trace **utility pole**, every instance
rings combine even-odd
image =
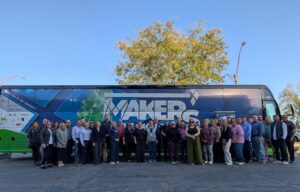
[[[245,46],[246,42],[242,42],[239,50],[238,59],[236,67],[236,70],[234,74],[233,75],[227,74],[226,73],[224,77],[227,76],[235,83],[236,86],[238,84],[239,70],[240,63],[240,59],[242,48],[243,47]]]
[[[235,75],[234,73],[233,78],[236,86],[238,83],[239,73],[240,59],[242,48],[245,46],[246,42],[242,42],[239,50],[238,61],[237,62]]]

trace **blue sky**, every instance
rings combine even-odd
[[[25,80],[15,79],[5,84],[35,85],[39,84],[50,85],[71,84],[116,84],[114,73],[114,68],[120,57],[120,53],[115,45],[118,40],[123,40],[127,37],[135,38],[137,30],[141,29],[151,24],[155,21],[163,21],[174,20],[176,28],[183,31],[199,20],[203,21],[207,29],[218,28],[223,30],[228,49],[230,64],[225,73],[234,73],[239,48],[241,41],[248,41],[242,52],[240,72],[240,84],[265,84],[271,88],[276,97],[288,82],[298,82],[300,69],[300,1],[296,0],[225,0],[188,0],[184,1],[180,0],[129,0],[89,1],[65,0],[38,1],[26,0],[0,0],[0,78],[15,74],[26,76]],[[226,84],[232,84],[231,79],[226,79]]]

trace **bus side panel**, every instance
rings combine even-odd
[[[23,90],[2,90],[0,97],[0,153],[13,153],[15,152],[26,153],[30,151],[28,147],[28,140],[26,132],[28,128],[37,116],[37,114],[30,103],[26,102],[21,96],[18,91],[22,91],[26,92],[30,95],[30,99],[34,101],[35,90],[31,89],[25,89]]]
[[[109,113],[114,121],[123,119],[123,123],[139,121],[147,121],[147,119],[157,117],[162,121],[166,119],[173,120],[180,118],[187,122],[191,118],[198,120],[202,120],[205,118],[213,118],[224,115],[224,116],[231,115],[238,117],[248,116],[262,113],[262,102],[260,89],[210,89],[160,88],[153,88],[149,89],[147,87],[138,89],[76,89],[11,89],[2,91],[3,96],[0,96],[0,128],[4,128],[5,131],[1,133],[0,147],[2,147],[2,151],[28,152],[28,140],[25,133],[34,121],[38,121],[42,128],[42,120],[46,118],[53,122],[60,122],[70,119],[74,125],[76,120],[83,118],[89,120],[102,120],[105,113]]]
[[[30,150],[28,147],[28,139],[26,134],[19,133],[5,129],[1,129],[0,132],[0,153],[14,153],[18,152],[25,153],[30,152]]]
[[[9,137],[5,134],[4,129],[0,129],[0,153],[6,153],[5,151],[9,150],[8,138]]]

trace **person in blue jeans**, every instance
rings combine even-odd
[[[81,129],[85,129],[82,127],[82,123],[81,120],[77,120],[77,124],[72,129],[72,139],[74,143],[74,158],[75,164],[78,164],[80,161],[81,152],[80,143],[80,135]]]
[[[256,160],[260,163],[265,163],[265,157],[264,140],[264,136],[263,138],[264,132],[264,127],[262,122],[258,121],[258,116],[256,115],[253,116],[252,128],[251,135],[252,135],[253,149]]]
[[[157,143],[156,131],[157,127],[153,125],[153,121],[151,119],[146,127],[147,135],[147,141],[149,152],[149,163],[157,161],[156,160]]]
[[[244,132],[240,125],[237,124],[237,120],[234,118],[233,117],[231,121],[232,127],[231,126],[232,140],[232,144],[234,153],[236,158],[235,163],[239,164],[237,165],[242,165],[244,164],[243,153],[243,146],[245,141],[244,136]]]
[[[113,164],[119,163],[118,157],[119,155],[119,136],[116,122],[112,122],[112,126],[110,130],[110,163]]]
[[[244,156],[247,163],[251,163],[253,159],[253,150],[251,138],[252,127],[250,123],[247,122],[247,118],[245,117],[243,118],[241,118],[241,123],[240,125],[244,132],[244,138],[245,140],[243,150]]]

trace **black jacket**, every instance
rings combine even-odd
[[[134,142],[134,133],[135,129],[134,128],[128,129],[130,128],[125,128],[124,131],[124,138],[126,143]]]
[[[104,134],[110,134],[111,124],[112,124],[111,121],[106,121],[104,120],[101,124],[104,132],[106,133]]]
[[[167,131],[166,137],[167,135],[167,140],[170,141],[177,143],[179,143],[181,137],[179,129],[175,128],[169,128]]]
[[[29,129],[28,134],[27,133],[29,140],[29,146],[32,147],[37,147],[39,146],[41,142],[40,137],[40,128],[39,128],[35,130],[33,129]]]
[[[47,128],[43,128],[40,133],[40,136],[41,144],[45,144],[47,145],[49,144],[49,140],[51,135],[49,130]],[[54,141],[55,136],[55,132],[52,128],[51,130],[52,136],[53,145],[55,145],[55,139]]]
[[[287,139],[290,140],[294,136],[296,132],[296,128],[294,123],[291,121],[283,121],[287,126]]]
[[[95,126],[93,129],[92,127],[91,138],[91,142],[94,143],[98,142],[103,143],[105,139],[105,133],[102,127],[101,129],[100,127],[99,132]]]
[[[169,125],[162,125],[160,128],[160,133],[164,132],[162,133],[167,134],[168,128],[169,130]],[[162,136],[160,137],[164,140],[168,139],[166,137]]]
[[[222,141],[224,138],[226,141],[226,143],[229,139],[233,138],[232,137],[231,129],[228,125],[226,130],[225,131],[223,127],[221,127],[221,137]]]

